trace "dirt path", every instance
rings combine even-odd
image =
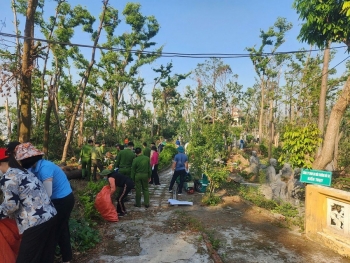
[[[149,209],[141,208],[135,208],[133,199],[127,203],[128,215],[120,219],[119,223],[106,223],[105,241],[101,245],[95,255],[90,255],[89,259],[79,262],[100,263],[114,262],[139,263],[137,262],[166,263],[209,263],[214,262],[209,255],[205,241],[200,233],[182,226],[183,219],[189,217],[194,218],[204,226],[206,231],[210,232],[215,240],[220,240],[220,247],[217,251],[224,263],[273,262],[343,263],[350,262],[350,260],[342,257],[326,248],[306,239],[300,234],[281,227],[278,220],[243,202],[228,201],[224,204],[214,207],[205,207],[200,205],[201,194],[185,195],[178,198],[179,200],[194,201],[194,206],[169,206],[167,201],[172,195],[166,190],[172,174],[169,170],[162,173],[160,177],[162,186],[151,186],[151,205]]]

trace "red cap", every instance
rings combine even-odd
[[[0,161],[7,159],[9,156],[8,156],[6,151],[8,150],[5,148],[0,148]]]

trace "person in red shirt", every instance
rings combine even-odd
[[[151,156],[150,161],[152,169],[151,181],[149,183],[151,184],[160,185],[159,181],[158,170],[158,164],[159,154],[156,147],[154,146],[152,146],[151,149]]]
[[[129,141],[128,137],[125,137],[124,142],[124,146],[127,147],[129,142]]]

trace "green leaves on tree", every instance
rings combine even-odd
[[[283,142],[281,155],[278,160],[280,162],[286,162],[290,163],[293,167],[306,168],[311,168],[314,161],[314,155],[318,146],[319,146],[322,140],[319,136],[320,132],[315,124],[308,124],[304,126],[287,125],[283,134],[282,137]]]

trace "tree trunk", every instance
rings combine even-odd
[[[339,145],[339,142],[343,135],[343,132],[340,132],[340,134],[338,130],[338,134],[335,141],[335,147],[334,151],[335,149],[333,160],[333,164],[334,170],[338,170],[338,163],[339,147],[338,149]]]
[[[26,14],[26,20],[24,33],[25,39],[23,45],[23,51],[21,79],[20,96],[20,111],[21,119],[19,133],[19,142],[27,142],[30,140],[31,128],[31,103],[32,81],[31,81],[33,65],[33,48],[34,26],[35,12],[38,4],[38,0],[28,0],[28,4]]]
[[[259,121],[259,143],[261,143],[263,138],[263,124],[264,118],[263,120],[264,114],[264,100],[265,92],[264,81],[265,80],[261,79],[261,99],[260,104]]]
[[[16,56],[17,62],[17,69],[19,70],[21,66],[21,49],[19,39],[18,24],[16,8],[16,4],[14,0],[12,0],[12,8],[14,16],[14,24],[16,36],[16,52],[17,58]],[[20,96],[18,87],[19,77],[20,76],[16,75],[15,82],[16,105],[17,107],[16,111],[17,119],[17,141],[19,136],[20,130],[20,123],[21,118],[20,107],[21,103],[20,102]]]
[[[100,24],[93,44],[94,48],[92,50],[91,60],[87,69],[81,81],[80,88],[80,93],[73,112],[68,130],[67,135],[66,141],[64,147],[61,161],[62,161],[63,164],[66,160],[69,147],[73,133],[75,124],[75,121],[79,111],[85,91],[86,87],[90,74],[90,73],[95,62],[95,55],[96,49],[102,29],[106,11],[107,10],[108,0],[104,0],[106,1],[103,1],[103,11],[100,20]]]
[[[9,109],[8,97],[6,97],[5,104],[5,110],[7,125],[7,137],[10,141],[11,139],[12,131],[11,126],[11,122],[10,118]]]
[[[272,158],[272,147],[274,140],[274,134],[273,117],[273,99],[270,99],[269,120],[269,136],[268,153],[268,159]]]
[[[328,43],[328,45],[324,52],[323,66],[322,73],[322,78],[320,94],[319,103],[319,107],[318,126],[318,130],[319,128],[321,138],[323,138],[324,133],[325,121],[326,101],[327,90],[328,78],[328,74],[330,55],[330,48],[329,50],[330,45]],[[318,147],[317,155],[318,157],[321,153],[322,148],[322,144]]]
[[[110,106],[110,116],[109,118],[110,126],[114,131],[115,129],[115,118],[116,120],[115,113],[115,99],[113,91],[113,89],[111,89],[109,90]]]
[[[324,137],[323,147],[320,155],[316,159],[312,165],[313,169],[320,169],[320,170],[324,169],[327,164],[332,161],[334,153],[335,142],[343,115],[350,103],[350,76],[346,82],[342,91],[338,99],[334,105],[332,109],[327,127],[326,133]]]
[[[86,99],[86,95],[84,95],[83,100],[82,110],[80,115],[79,122],[79,132],[78,137],[79,135],[78,142],[78,147],[81,148],[84,142],[84,134],[83,136],[84,122],[85,107]]]
[[[50,118],[53,105],[54,93],[54,87],[52,86],[50,86],[50,88],[48,96],[48,101],[45,118],[44,127],[44,132],[43,147],[43,151],[47,159],[48,157],[48,152],[49,136]]]
[[[47,87],[47,89],[49,98],[48,99],[48,108],[51,107],[46,112],[44,124],[44,137],[43,150],[47,158],[48,154],[49,130],[51,113],[54,102],[53,101],[54,97],[54,92],[55,92],[51,85]],[[46,74],[47,64],[49,57],[51,47],[50,43],[48,43],[44,60],[43,69],[41,75],[41,89],[44,94],[45,91],[45,78]],[[43,110],[44,102],[44,95],[41,99],[37,117],[36,127],[39,128],[41,124],[41,115]],[[54,25],[56,25],[56,21],[58,16],[58,11],[59,7],[63,1],[59,1],[56,8],[56,13],[54,19]],[[48,40],[51,40],[52,35],[55,27],[51,27],[48,37]],[[56,70],[58,70],[57,65],[57,58],[56,61]],[[53,93],[53,94],[50,95],[50,93]],[[47,138],[45,138],[46,136],[47,134]]]

